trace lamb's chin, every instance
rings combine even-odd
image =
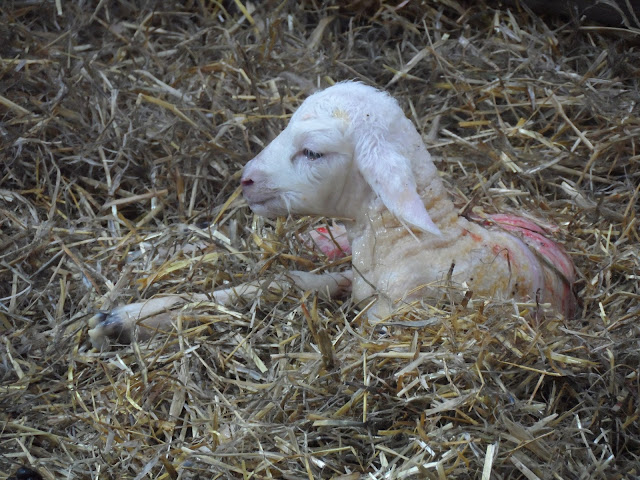
[[[269,218],[283,215],[287,215],[288,212],[280,199],[276,197],[275,197],[257,202],[250,202],[249,205],[251,209],[255,214]]]

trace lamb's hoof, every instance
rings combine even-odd
[[[124,320],[122,316],[118,312],[118,308],[108,312],[99,312],[89,319],[88,323],[90,328],[88,334],[93,347],[99,349],[113,343],[118,343],[127,344],[131,342],[131,329]]]
[[[149,339],[158,332],[165,331],[171,327],[173,317],[171,309],[184,304],[184,299],[176,294],[170,296],[153,298],[139,302],[117,307],[107,312],[101,312],[93,316],[89,321],[89,337],[94,347],[100,348],[111,343],[129,344],[134,338],[143,341]]]

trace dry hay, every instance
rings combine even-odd
[[[0,353],[0,479],[23,464],[35,468],[46,478],[389,478],[513,478],[613,479],[640,476],[638,322],[640,313],[638,216],[640,139],[638,31],[580,24],[575,19],[541,18],[521,7],[452,0],[394,2],[169,2],[106,0],[69,2],[4,1],[0,9]],[[98,309],[170,292],[204,292],[297,268],[342,268],[307,252],[298,237],[320,220],[254,218],[237,191],[240,168],[282,128],[290,114],[313,88],[351,77],[388,89],[422,130],[461,208],[487,211],[524,209],[555,225],[579,269],[582,309],[577,319],[564,320],[536,313],[535,305],[491,305],[474,298],[462,305],[452,305],[445,294],[438,304],[407,307],[383,324],[370,325],[350,302],[323,302],[303,291],[271,292],[233,309],[201,304],[185,311],[175,332],[158,335],[153,341],[96,352],[88,345],[86,318]]]

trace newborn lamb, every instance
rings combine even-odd
[[[257,156],[246,165],[241,181],[244,196],[254,213],[269,217],[284,215],[317,215],[347,219],[345,225],[351,245],[353,272],[318,274],[291,271],[289,279],[304,289],[317,289],[335,295],[345,291],[351,282],[353,300],[357,302],[378,297],[368,314],[381,319],[391,314],[398,303],[440,297],[445,289],[460,299],[469,290],[477,297],[548,303],[557,312],[570,317],[577,304],[571,288],[575,275],[572,261],[557,244],[545,237],[545,232],[534,222],[510,215],[495,215],[472,221],[458,215],[418,132],[394,99],[385,93],[360,83],[342,82],[310,96],[293,115],[288,126]],[[94,317],[95,328],[90,332],[95,344],[100,344],[105,334],[128,333],[139,319],[151,315],[154,326],[170,320],[171,314],[155,315],[184,300],[176,295],[127,306]],[[213,300],[229,304],[237,296],[253,296],[260,290],[259,284],[246,284],[237,288],[213,292]],[[192,296],[189,300],[206,300],[206,296]]]

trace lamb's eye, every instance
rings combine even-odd
[[[324,154],[323,153],[315,152],[305,148],[302,153],[307,159],[311,160],[315,160],[320,158],[324,156]]]

